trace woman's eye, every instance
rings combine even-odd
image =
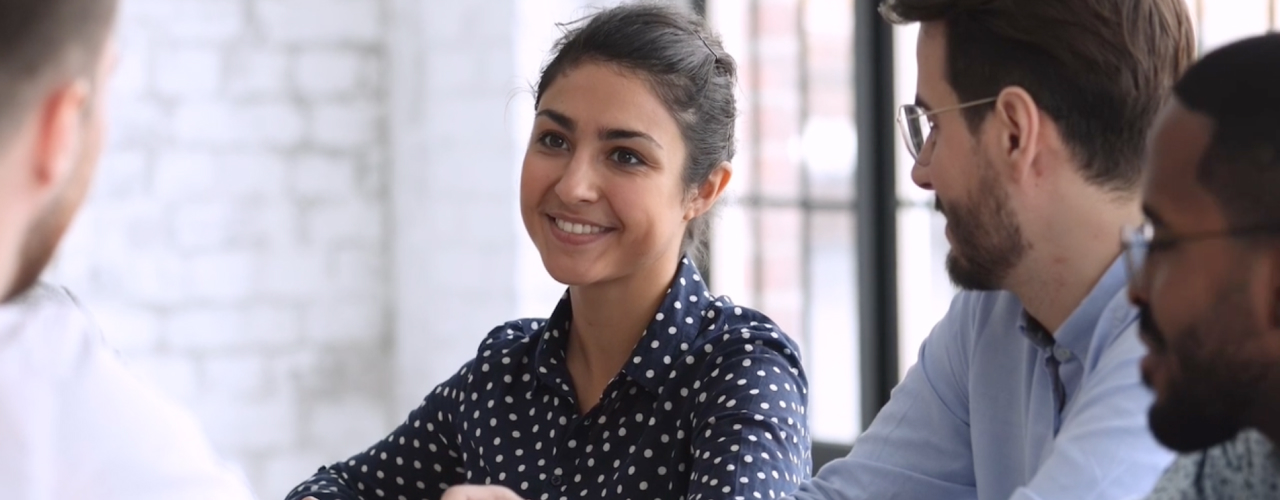
[[[550,133],[546,133],[538,140],[542,145],[554,149],[565,149],[567,146],[567,141],[562,137],[556,134]]]
[[[611,160],[618,163],[626,165],[639,165],[644,163],[639,156],[632,152],[627,150],[617,150],[611,154]]]

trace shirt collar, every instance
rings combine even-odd
[[[682,258],[676,274],[658,311],[633,351],[631,358],[623,368],[623,372],[640,385],[655,393],[665,382],[674,364],[682,358],[681,354],[687,352],[700,332],[708,322],[714,323],[715,309],[711,307],[713,299],[698,270],[687,256]]]
[[[1127,276],[1123,256],[1114,261],[1091,291],[1057,331],[1050,338],[1036,334],[1037,327],[1024,311],[1019,320],[1019,330],[1040,348],[1054,348],[1053,354],[1063,363],[1072,357],[1078,357],[1088,353],[1095,333],[1107,307],[1127,284]],[[1067,352],[1061,352],[1061,348],[1065,348]]]
[[[564,396],[576,399],[565,362],[568,342],[570,321],[572,317],[572,307],[568,292],[566,290],[552,314],[544,324],[533,323],[529,326],[534,329],[538,342],[535,352],[534,367],[538,380],[560,392]]]
[[[673,365],[682,359],[681,354],[689,349],[701,329],[705,329],[708,321],[714,323],[715,309],[710,307],[714,301],[701,275],[689,258],[685,256],[681,260],[676,273],[657,312],[621,370],[639,385],[655,394],[668,378]],[[570,295],[566,292],[545,325],[535,327],[541,333],[534,364],[537,375],[542,382],[573,397],[573,390],[565,362],[572,311]]]

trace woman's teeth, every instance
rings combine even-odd
[[[597,234],[603,232],[605,228],[598,226],[568,222],[558,219],[554,219],[557,227],[563,231],[571,234],[584,235]]]

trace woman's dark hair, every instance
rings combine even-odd
[[[683,183],[690,193],[705,181],[717,165],[733,159],[735,152],[734,128],[736,116],[736,62],[725,51],[719,38],[708,30],[704,21],[692,13],[673,6],[658,3],[640,2],[617,6],[572,23],[552,50],[553,57],[544,68],[536,88],[535,107],[547,90],[564,73],[584,63],[605,63],[618,65],[647,79],[651,87],[678,123],[688,153],[683,172]],[[708,249],[711,216],[705,214],[690,222],[683,241],[683,250],[696,261],[701,261]]]

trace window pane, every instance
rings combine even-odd
[[[851,258],[855,253],[855,214],[847,211],[814,212],[809,222],[809,247],[807,316],[810,332],[804,346],[804,356],[810,387],[810,407],[813,439],[825,442],[851,443],[861,429],[860,388],[857,364],[849,361],[859,359],[856,262]]]
[[[854,199],[853,169],[857,153],[857,138],[854,125],[852,32],[853,28],[852,0],[833,0],[818,2],[806,2],[804,14],[805,42],[804,46],[807,87],[805,99],[808,118],[804,122],[801,132],[801,154],[808,177],[809,196],[815,199],[850,202]]]
[[[1188,4],[1195,19],[1201,50],[1206,53],[1236,40],[1264,33],[1273,27],[1275,0],[1234,0],[1230,2],[1198,0],[1188,0]]]
[[[899,369],[901,377],[916,361],[920,344],[946,312],[956,291],[945,270],[945,259],[950,247],[945,235],[945,218],[928,206],[916,206],[899,210],[898,219],[899,343]]]
[[[799,208],[770,208],[759,209],[756,214],[761,238],[757,241],[759,255],[757,264],[759,277],[756,306],[776,321],[804,348],[809,344],[803,319],[803,284],[804,276],[802,254],[804,242],[801,237],[803,213]]]
[[[755,173],[759,176],[755,194],[763,197],[784,200],[794,200],[800,196],[799,145],[801,118],[800,57],[799,2],[795,0],[759,0],[755,28],[753,73],[742,81],[750,82],[746,88],[755,104],[754,121],[759,134],[755,139],[761,168]]]
[[[856,141],[853,117],[852,44],[853,0],[806,1],[800,0],[708,0],[707,9],[710,24],[722,34],[728,50],[738,62],[740,82],[738,144],[734,178],[715,230],[711,261],[713,288],[765,313],[800,344],[810,383],[810,418],[815,439],[849,444],[860,428],[858,343],[854,232],[854,168]]]

